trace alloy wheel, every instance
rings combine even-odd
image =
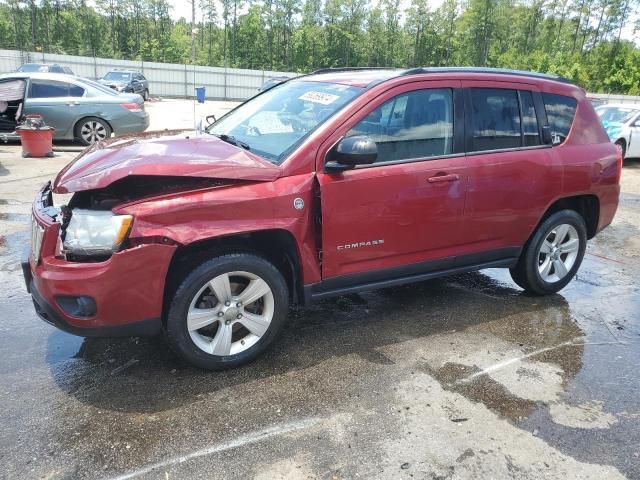
[[[202,287],[191,301],[187,315],[187,328],[192,341],[198,348],[206,353],[217,356],[235,355],[248,349],[257,343],[268,330],[274,315],[274,295],[266,281],[253,273],[242,271],[235,271],[216,276]]]
[[[545,282],[552,283],[557,282],[566,277],[574,265],[576,261],[580,247],[580,238],[575,227],[569,224],[561,224],[552,229],[545,238],[540,247],[538,255],[538,269],[540,276]]]
[[[83,124],[80,130],[80,134],[82,139],[87,143],[92,144],[98,141],[104,140],[107,136],[107,130],[103,124],[95,120],[91,120]]]

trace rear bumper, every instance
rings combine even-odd
[[[133,134],[145,131],[150,126],[150,120],[149,113],[145,110],[144,112],[136,113],[131,113],[110,121],[112,127],[115,134],[118,135]]]
[[[620,190],[620,186],[616,184],[603,188],[598,192],[598,196],[600,204],[600,208],[598,225],[596,231],[598,233],[611,224],[617,211],[619,203]]]

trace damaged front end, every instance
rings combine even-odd
[[[86,150],[63,169],[49,188],[56,194],[74,194],[66,206],[60,209],[60,233],[61,253],[68,261],[104,261],[116,252],[144,243],[177,244],[168,238],[129,238],[130,233],[136,230],[136,218],[121,209],[132,203],[178,198],[188,192],[196,192],[245,183],[274,181],[282,174],[281,168],[252,153],[210,135],[193,135],[188,133],[153,132],[142,136],[111,139]]]
[[[60,226],[60,254],[65,260],[73,262],[98,262],[107,260],[114,252],[142,243],[128,239],[134,219],[131,215],[116,215],[112,210],[123,205],[158,198],[169,198],[173,195],[231,185],[239,182],[232,180],[219,180],[207,178],[177,177],[130,176],[117,181],[103,188],[78,192],[74,193],[67,205],[63,205],[58,208],[50,206]],[[174,242],[164,239],[149,239],[165,244]],[[42,193],[49,189],[48,195],[51,196],[49,184]]]

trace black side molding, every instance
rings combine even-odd
[[[489,268],[510,268],[516,265],[521,251],[521,247],[510,247],[456,257],[451,257],[419,263],[332,278],[321,282],[304,286],[304,304],[307,305],[316,301],[334,296],[384,288],[427,280],[444,276]]]

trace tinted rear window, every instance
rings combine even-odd
[[[480,151],[504,149],[521,147],[521,131],[518,95],[516,90],[480,88],[471,88],[472,151]]]
[[[81,87],[73,84],[69,84],[69,96],[74,97],[82,97],[86,91]]]
[[[572,124],[576,109],[577,102],[574,98],[561,95],[546,93],[542,94],[549,125],[551,130],[554,145],[563,143],[569,132]]]
[[[65,97],[69,96],[69,84],[65,82],[61,82],[48,80],[33,79],[31,82],[29,98],[48,98]]]

